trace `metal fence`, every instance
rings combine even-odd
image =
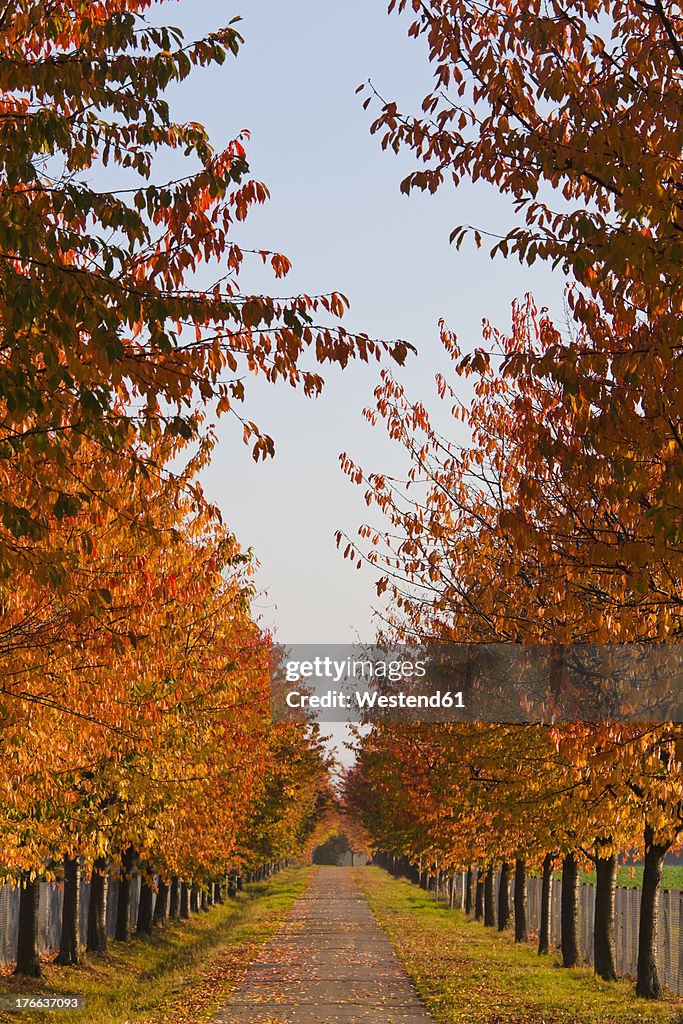
[[[683,890],[664,890],[659,892],[658,963],[661,981],[675,994],[683,995]],[[641,889],[617,887],[615,895],[615,931],[616,965],[619,975],[636,977]],[[583,883],[580,887],[579,912],[579,936],[582,955],[586,962],[593,963],[593,925],[595,906],[595,885]],[[529,931],[534,934],[540,931],[542,878],[532,877],[527,881],[527,916]],[[553,879],[551,883],[550,926],[550,942],[558,948],[561,942],[561,881]],[[465,907],[466,877],[464,873],[454,879],[453,905],[461,910]],[[495,881],[496,908],[500,882],[498,874]],[[509,900],[513,908],[513,880],[511,876]]]
[[[39,919],[38,946],[41,953],[57,952],[60,942],[63,897],[63,886],[55,882],[41,882],[39,892]],[[0,964],[7,965],[15,961],[18,930],[20,891],[19,886],[1,885],[0,890]],[[119,884],[116,880],[109,879],[107,896],[106,929],[108,937],[114,938]],[[80,936],[82,944],[86,944],[90,886],[90,881],[81,880]],[[134,876],[131,885],[131,927],[136,924],[140,893],[140,876]]]

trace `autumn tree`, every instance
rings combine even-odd
[[[444,328],[443,339],[454,360],[456,384],[438,379],[439,395],[454,406],[455,428],[465,440],[452,441],[435,430],[423,404],[410,402],[400,384],[387,373],[377,391],[376,409],[367,411],[371,422],[382,418],[391,437],[404,445],[412,465],[405,482],[377,473],[367,474],[345,455],[343,465],[355,482],[367,484],[367,501],[378,506],[392,525],[388,532],[362,527],[368,559],[382,570],[378,590],[392,595],[385,618],[389,639],[547,644],[676,639],[679,630],[678,601],[680,570],[677,550],[654,535],[648,504],[623,501],[589,435],[578,435],[561,386],[529,373],[512,376],[496,368],[521,352],[547,353],[558,338],[552,323],[529,302],[515,306],[512,332],[506,338],[486,325],[488,348],[461,357],[456,340]],[[668,774],[672,728],[649,729],[635,725],[620,733],[622,775],[610,769],[614,741],[609,729],[585,729],[580,738],[581,757],[567,759],[568,783],[577,794],[588,778],[597,799],[594,818],[575,807],[575,824],[554,842],[567,855],[565,921],[575,920],[576,852],[582,845],[593,848],[600,890],[596,906],[596,965],[605,978],[615,975],[611,924],[616,853],[640,817],[646,861],[660,859],[681,832],[680,801],[676,790],[665,804],[643,783],[654,775],[649,758],[661,765],[654,777]],[[643,890],[640,993],[659,994],[653,937],[656,933],[656,887]],[[640,472],[653,495],[660,480],[661,463],[642,459]],[[628,668],[636,696],[643,690],[637,657]],[[609,671],[604,659],[592,676],[609,693]],[[474,382],[474,398],[467,406],[458,397],[468,376]],[[569,930],[563,949],[577,952],[575,928]],[[630,817],[616,829],[617,809],[629,804]],[[663,824],[662,845],[652,831],[654,820]],[[355,556],[356,546],[351,542],[346,552]]]
[[[62,954],[67,963],[77,958],[77,863],[93,874],[89,943],[102,949],[107,874],[112,865],[183,872],[203,885],[235,859],[237,840],[257,857],[253,820],[266,778],[277,773],[277,756],[266,713],[268,640],[250,618],[248,559],[204,498],[197,477],[211,444],[204,415],[208,405],[237,416],[257,458],[273,452],[273,442],[241,411],[251,373],[317,394],[323,385],[319,364],[390,354],[402,361],[407,349],[347,333],[338,323],[347,305],[342,295],[278,297],[243,293],[238,278],[245,260],[261,261],[278,280],[290,265],[281,254],[239,247],[233,235],[252,207],[267,201],[267,188],[250,176],[243,135],[215,150],[199,122],[175,123],[164,94],[199,67],[222,64],[242,42],[235,23],[190,43],[176,29],[147,20],[154,0],[120,0],[86,5],[17,0],[2,11],[0,203],[2,207],[0,334],[0,605],[4,614],[0,663],[3,727],[10,753],[4,764],[0,807],[3,874],[22,878],[21,969],[37,970],[35,923],[38,875],[64,870],[68,909]],[[280,848],[294,848],[306,829],[307,801],[282,791]],[[310,789],[323,767],[310,750]],[[167,178],[159,175],[160,159],[174,168]],[[124,933],[128,927],[124,898],[119,909]]]
[[[63,960],[73,964],[78,953],[78,872],[92,872],[89,945],[101,952],[106,940],[103,925],[107,875],[119,869],[119,938],[130,937],[130,880],[138,867],[143,877],[140,930],[151,928],[152,880],[159,875],[164,886],[178,877],[206,890],[229,869],[256,862],[269,851],[275,860],[299,850],[315,813],[317,787],[324,785],[328,767],[317,744],[299,727],[289,726],[287,745],[270,721],[270,641],[251,618],[251,561],[197,487],[197,476],[209,454],[203,445],[172,478],[128,472],[135,455],[121,457],[105,470],[110,506],[96,515],[88,507],[53,521],[51,542],[64,544],[81,533],[89,538],[88,554],[73,576],[79,585],[66,593],[48,585],[38,590],[32,571],[16,575],[14,593],[5,595],[6,628],[17,635],[0,659],[7,753],[0,776],[0,862],[4,876],[22,881],[19,971],[37,971],[35,938],[37,878],[64,876]],[[181,458],[186,442],[160,434],[150,451],[156,465]],[[268,793],[268,848],[255,824]],[[85,461],[93,456],[87,441],[78,455]]]
[[[545,317],[546,343],[516,345],[502,353],[501,373],[522,393],[529,379],[544,380],[565,426],[560,437],[550,421],[544,428],[532,403],[516,402],[517,429],[528,431],[545,463],[545,478],[561,460],[565,477],[574,458],[579,479],[614,516],[613,528],[582,535],[584,560],[613,570],[604,589],[606,606],[624,571],[633,574],[634,589],[650,590],[663,631],[673,636],[677,622],[667,624],[666,600],[675,606],[679,596],[680,448],[680,279],[678,207],[682,22],[677,11],[632,0],[624,3],[514,4],[501,0],[484,8],[455,0],[411,4],[401,0],[390,9],[415,11],[411,34],[427,39],[436,85],[415,117],[384,101],[372,129],[381,135],[383,145],[412,151],[422,166],[405,179],[403,189],[439,190],[469,177],[486,180],[514,201],[520,221],[492,250],[529,263],[545,258],[569,274],[568,301],[573,322],[562,333]],[[479,350],[470,356],[477,371],[490,354]],[[531,487],[538,460],[529,464],[526,485]],[[648,582],[653,560],[657,563],[655,588]],[[453,230],[459,242],[467,232],[466,227]],[[608,639],[619,639],[614,623]],[[660,573],[662,556],[669,565]]]
[[[497,238],[492,252],[515,256],[528,265],[541,258],[561,267],[570,277],[569,306],[581,336],[559,337],[548,352],[517,353],[506,367],[513,374],[529,368],[560,383],[578,435],[590,435],[604,475],[618,459],[625,480],[612,480],[621,500],[629,495],[636,506],[651,483],[643,480],[637,451],[658,462],[663,472],[647,497],[653,532],[674,543],[680,514],[678,483],[680,404],[680,156],[683,22],[676,7],[633,0],[614,3],[554,2],[517,4],[501,0],[482,8],[463,0],[430,0],[424,4],[398,0],[390,9],[415,11],[410,34],[426,40],[436,85],[416,115],[370,94],[381,109],[372,129],[381,136],[383,146],[409,150],[421,165],[403,181],[403,190],[421,189],[433,192],[466,179],[482,179],[510,197],[518,214],[516,225],[502,238],[496,225],[486,225]],[[455,227],[452,237],[460,243],[472,226]]]
[[[387,380],[379,404],[395,437],[404,429],[416,474],[433,480],[424,503],[405,496],[379,473],[371,488],[398,529],[400,549],[386,563],[385,581],[406,624],[451,635],[466,624],[513,641],[624,640],[677,640],[680,633],[680,277],[679,242],[681,42],[683,25],[677,9],[637,2],[516,4],[501,0],[484,7],[454,0],[414,3],[398,0],[389,9],[414,9],[411,35],[426,38],[437,84],[415,117],[371,92],[366,99],[381,106],[373,127],[386,147],[410,150],[422,165],[406,178],[402,188],[435,191],[468,178],[483,179],[514,200],[519,222],[492,249],[530,264],[544,258],[568,273],[569,331],[561,333],[543,316],[538,326],[542,343],[513,328],[521,343],[502,347],[500,369],[493,370],[490,347],[465,356],[461,365],[475,374],[479,407],[488,406],[474,450],[457,453],[426,427],[422,407],[403,403],[399,388]],[[674,730],[667,726],[618,740],[625,771],[621,794],[644,814],[645,862],[661,863],[662,851],[680,835],[680,794],[647,800],[642,783],[650,774],[666,786]],[[644,892],[637,991],[646,997],[660,994],[654,951],[657,870],[652,867]],[[593,738],[595,757],[613,757],[613,738],[605,732]],[[460,244],[471,229],[480,245],[484,225],[455,227],[452,238]],[[485,538],[488,577],[477,570],[475,546]],[[458,398],[443,381],[442,393]]]
[[[152,24],[145,15],[162,0],[135,0],[89,4],[16,0],[3,7],[0,82],[2,156],[0,160],[1,250],[0,469],[3,491],[0,569],[7,579],[16,566],[16,544],[43,538],[51,516],[72,515],[83,503],[96,508],[108,499],[97,479],[75,480],[68,471],[73,454],[86,436],[97,445],[99,463],[113,459],[154,423],[171,435],[195,436],[199,429],[194,400],[215,401],[219,412],[233,411],[258,457],[271,453],[274,444],[239,410],[252,372],[317,393],[323,381],[316,367],[302,368],[301,355],[310,348],[319,364],[379,355],[382,346],[337,325],[347,303],[339,293],[279,299],[240,291],[239,272],[246,259],[263,260],[279,279],[290,269],[285,256],[241,248],[232,235],[253,206],[267,201],[267,188],[250,176],[243,136],[214,149],[200,122],[175,123],[165,95],[169,87],[185,81],[195,68],[221,64],[238,52],[241,39],[235,22],[193,42],[172,27]],[[38,582],[59,583],[68,571],[70,553],[55,549],[49,562],[35,565]],[[158,175],[160,158],[175,168],[173,181]],[[406,352],[401,344],[387,347],[399,360]]]

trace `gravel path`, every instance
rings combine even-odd
[[[388,939],[378,924],[350,869],[318,868],[307,890],[294,905],[281,929],[262,949],[259,956],[215,1019],[215,1024],[362,1024],[435,1024],[399,962]]]

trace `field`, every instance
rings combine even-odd
[[[632,888],[642,888],[643,869],[642,865],[635,866],[621,865],[618,870],[617,881],[618,886]],[[677,865],[665,865],[663,869],[662,888],[683,890],[683,866]],[[595,884],[595,873],[584,872],[581,876],[581,882]]]

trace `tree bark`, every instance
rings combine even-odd
[[[143,875],[141,879],[140,897],[139,900],[136,925],[136,936],[152,935],[153,921],[153,914],[154,892],[146,877]]]
[[[478,867],[475,890],[475,912],[474,916],[476,921],[480,921],[483,920],[484,912],[484,878],[481,869]]]
[[[103,953],[107,952],[107,942],[106,919],[108,884],[107,861],[103,858],[98,858],[94,863],[91,876],[90,895],[88,911],[87,946],[87,952]]]
[[[547,955],[550,950],[550,925],[552,881],[554,858],[551,854],[546,854],[543,863],[543,869],[541,895],[541,912],[538,949],[538,955]]]
[[[199,886],[195,883],[191,886],[190,897],[190,910],[194,913],[198,913],[200,909]]]
[[[614,854],[608,857],[600,857],[598,844],[595,863],[596,867],[596,879],[594,929],[594,972],[606,981],[616,981],[614,916],[615,908],[615,895],[617,872],[617,858]]]
[[[180,880],[178,876],[174,876],[171,881],[169,911],[169,916],[172,921],[176,921],[180,919]]]
[[[179,915],[180,919],[188,919],[190,916],[190,886],[187,882],[183,881],[181,885],[180,900],[180,906]]]
[[[56,962],[62,965],[72,966],[79,964],[80,930],[80,890],[81,872],[80,863],[77,859],[66,856],[64,860],[64,876],[63,905],[61,926],[60,949]]]
[[[569,853],[563,858],[561,904],[561,935],[562,957],[563,966],[569,968],[578,965],[581,961],[578,939],[579,883],[578,863],[574,853]]]
[[[471,864],[467,869],[466,877],[465,898],[465,912],[468,917],[472,914],[473,894],[473,874]]]
[[[131,847],[124,852],[122,860],[122,868],[120,874],[117,905],[115,940],[125,942],[129,942],[131,938],[131,891],[132,875],[136,860],[136,851]]]
[[[494,887],[494,870],[492,864],[486,871],[484,882],[484,924],[488,927],[495,927],[496,923],[495,914]]]
[[[500,874],[498,896],[498,930],[503,931],[509,926],[510,920],[510,913],[509,890],[510,867],[508,861],[503,861]]]
[[[526,860],[518,858],[515,863],[514,890],[515,942],[519,943],[528,941],[527,902],[527,881]]]
[[[169,885],[160,877],[158,883],[156,902],[154,906],[153,921],[153,925],[160,927],[164,927],[166,923],[167,913],[167,907],[169,891]]]
[[[38,947],[39,894],[40,888],[40,880],[31,881],[29,873],[25,873],[22,879],[20,894],[19,923],[17,943],[15,974],[37,978],[41,976],[41,971]]]
[[[645,855],[643,881],[641,897],[636,992],[638,996],[650,999],[660,999],[663,994],[663,989],[659,976],[657,959],[658,909],[658,898],[664,860],[670,844],[655,844],[653,829],[646,824],[644,837],[645,843]]]

